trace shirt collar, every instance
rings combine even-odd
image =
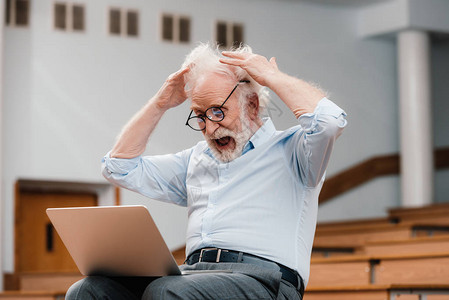
[[[264,124],[258,129],[250,139],[248,142],[252,144],[255,148],[261,145],[267,141],[274,134],[276,130],[273,123],[271,119],[267,117],[268,118],[263,118],[262,120]]]

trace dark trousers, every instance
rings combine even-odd
[[[156,278],[148,277],[108,277],[92,276],[84,278],[73,285],[67,292],[66,299],[146,299],[254,299],[301,299],[299,291],[288,282],[281,279],[281,273],[277,271],[267,270],[251,264],[233,263],[207,263],[201,262],[191,266],[185,265],[181,266],[181,270],[217,270],[213,273],[203,273],[179,276],[169,276]],[[220,270],[231,270],[232,272],[221,273]]]

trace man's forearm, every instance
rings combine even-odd
[[[148,102],[127,124],[120,135],[110,154],[111,157],[120,158],[132,158],[141,155],[145,150],[149,137],[164,113],[165,113],[166,109],[162,108],[156,103],[155,98],[151,98]]]
[[[139,156],[145,151],[146,145],[151,134],[160,120],[165,111],[179,105],[184,102],[187,98],[184,88],[185,87],[184,76],[190,69],[185,67],[170,75],[154,97],[150,99],[146,105],[132,118],[124,128],[110,155],[111,157],[122,158],[133,158]]]
[[[294,113],[297,118],[305,113],[312,113],[320,100],[325,97],[325,93],[318,88],[300,79],[288,75],[279,71],[268,80],[268,87],[273,90],[290,109]]]

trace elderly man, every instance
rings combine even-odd
[[[187,58],[181,70],[171,75],[158,92],[126,125],[115,146],[104,158],[103,174],[111,182],[154,199],[165,201],[188,207],[188,220],[186,250],[187,260],[180,268],[186,270],[210,270],[211,272],[180,276],[170,276],[159,278],[117,278],[89,277],[73,285],[66,296],[70,299],[301,299],[309,277],[310,259],[317,217],[318,196],[324,180],[324,175],[334,143],[346,124],[345,112],[328,99],[319,88],[279,71],[274,57],[270,59],[254,54],[248,46],[221,53],[212,45],[199,45]],[[191,109],[186,124],[194,130],[201,131],[206,139],[191,148],[175,154],[155,156],[141,156],[152,132],[165,112],[183,103],[187,98],[191,98]],[[299,124],[285,131],[276,131],[271,119],[260,117],[267,104],[267,87],[275,92],[295,115]]]

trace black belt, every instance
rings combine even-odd
[[[185,264],[191,265],[200,262],[213,262],[217,263],[221,262],[242,263],[247,263],[257,265],[269,269],[280,271],[283,279],[289,282],[300,291],[302,297],[304,293],[304,285],[301,276],[295,271],[287,267],[267,259],[262,258],[257,256],[241,252],[230,250],[215,248],[203,248],[194,252],[186,259]]]

